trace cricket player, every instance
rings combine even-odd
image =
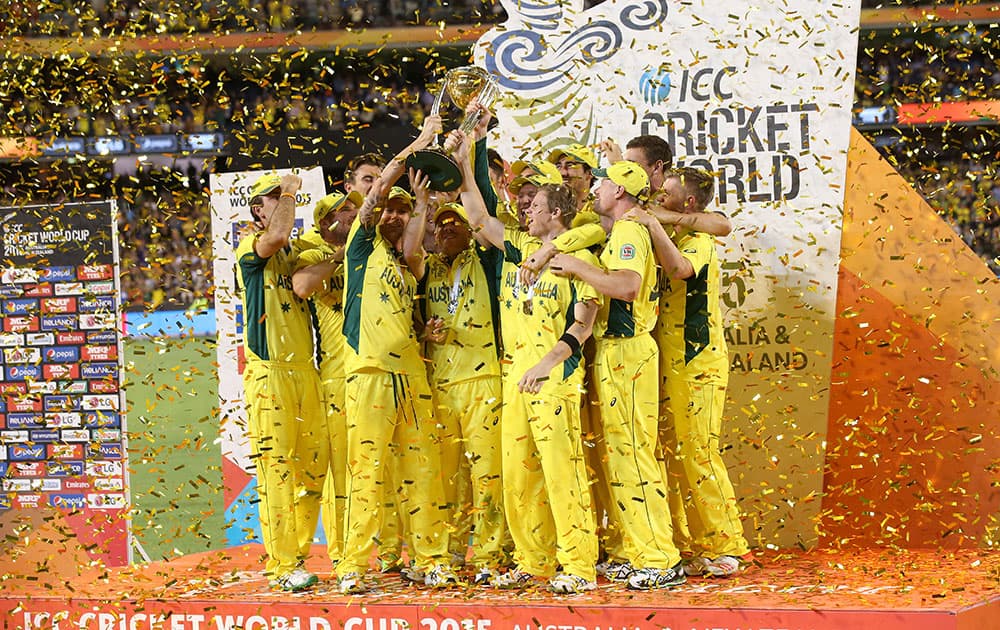
[[[666,454],[669,491],[678,493],[687,519],[674,519],[675,538],[682,553],[692,558],[684,564],[687,575],[731,576],[741,569],[741,558],[748,553],[733,488],[720,452],[719,440],[729,368],[719,297],[719,265],[713,236],[680,228],[671,239],[654,215],[642,211],[629,214],[647,225],[666,281],[657,329],[660,352],[661,391],[665,399],[661,436]],[[686,167],[667,171],[661,191],[662,203],[669,211],[684,213],[704,212],[714,195],[715,177],[707,171]]]
[[[595,194],[595,210],[613,224],[598,267],[559,253],[549,263],[556,274],[577,278],[595,287],[606,298],[598,319],[594,380],[604,447],[604,477],[612,500],[607,507],[614,511],[613,520],[621,527],[623,550],[632,570],[616,576],[627,580],[629,588],[647,590],[674,587],[685,581],[680,554],[674,544],[665,480],[657,457],[659,366],[657,345],[652,336],[657,319],[659,301],[657,265],[648,230],[639,223],[622,218],[637,207],[650,190],[648,176],[639,164],[622,160],[605,169],[595,169],[594,174],[601,182]]]
[[[270,175],[261,176],[251,188],[249,203],[255,229],[237,246],[237,281],[242,298],[246,362],[243,377],[248,420],[248,433],[256,466],[263,543],[267,553],[266,570],[273,587],[296,592],[316,584],[317,577],[302,567],[313,539],[320,508],[320,498],[328,466],[329,444],[318,378],[313,361],[313,345],[308,304],[296,295],[291,284],[294,267],[289,241],[295,218],[295,197],[302,179],[295,175]]]
[[[435,439],[432,396],[414,327],[415,278],[402,258],[401,245],[410,215],[409,208],[384,204],[381,199],[401,173],[406,156],[429,145],[441,126],[440,116],[427,117],[419,137],[385,167],[379,182],[369,192],[348,235],[345,259],[344,332],[348,347],[345,360],[347,383],[348,499],[343,557],[338,567],[339,589],[344,594],[363,593],[371,588],[364,577],[379,537],[383,519],[384,467],[389,458],[396,457],[398,488],[410,527],[409,546],[415,569],[423,574],[425,584],[434,587],[458,582],[446,561],[449,539],[443,502],[438,449]]]
[[[315,316],[316,336],[318,348],[317,356],[323,400],[330,442],[330,463],[323,490],[321,515],[330,560],[335,567],[341,557],[343,530],[342,523],[346,502],[346,404],[344,359],[346,344],[343,334],[343,257],[348,231],[364,198],[358,191],[346,194],[335,192],[322,198],[313,209],[314,228],[296,242],[297,255],[292,282],[295,292],[301,299],[311,299]]]

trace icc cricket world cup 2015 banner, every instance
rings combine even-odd
[[[233,545],[260,540],[255,473],[247,432],[242,380],[244,362],[242,305],[236,282],[235,251],[241,237],[251,230],[251,218],[248,205],[250,188],[260,176],[272,172],[281,175],[294,172],[302,178],[302,185],[296,196],[296,220],[292,235],[293,240],[312,225],[312,208],[326,194],[322,168],[317,167],[303,170],[284,169],[211,174],[211,193],[216,315],[218,336],[217,358],[218,366],[225,511],[228,542]]]
[[[503,133],[498,148],[507,160],[543,155],[555,147],[578,142],[594,147],[609,137],[623,146],[633,136],[652,133],[670,141],[677,165],[706,168],[718,173],[718,186],[712,207],[729,215],[735,231],[720,241],[722,288],[731,371],[722,441],[752,545],[810,543],[815,536],[810,520],[817,516],[822,483],[846,165],[860,7],[857,0],[836,4],[810,0],[790,4],[659,0],[607,0],[585,10],[583,1],[501,0],[510,19],[484,35],[476,46],[476,62],[496,77],[503,92],[497,113]]]
[[[111,567],[130,562],[131,546],[128,513],[130,502],[122,377],[120,289],[114,205],[112,201],[0,208],[0,444],[0,520],[19,510],[43,513],[43,519],[73,533],[82,550]]]

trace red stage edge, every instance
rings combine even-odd
[[[520,592],[468,587],[434,590],[403,585],[398,576],[380,576],[380,591],[360,597],[339,596],[319,546],[307,566],[322,577],[316,589],[297,594],[272,592],[261,570],[261,546],[249,545],[220,551],[211,551],[125,569],[91,569],[68,583],[62,575],[5,575],[0,614],[5,630],[687,630],[822,630],[870,628],[881,630],[1000,629],[1000,553],[981,551],[893,550],[879,549],[756,554],[753,565],[738,576],[725,580],[693,579],[672,591],[636,592],[601,581],[597,590],[576,596],[553,596],[540,587]]]

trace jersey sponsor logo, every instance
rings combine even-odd
[[[58,314],[75,313],[77,309],[77,299],[74,297],[55,297],[51,298],[43,298],[41,301],[41,313]]]
[[[34,299],[9,299],[4,301],[3,313],[7,315],[26,315],[38,312],[38,301]]]
[[[620,247],[619,258],[622,260],[631,260],[635,258],[635,247],[631,244],[624,244]]]
[[[39,330],[39,318],[36,316],[9,316],[4,318],[4,331],[9,332],[33,332]]]

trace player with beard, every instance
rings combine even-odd
[[[429,145],[441,126],[440,116],[427,117],[419,137],[387,165],[380,179],[369,192],[348,235],[345,259],[344,334],[346,338],[348,486],[343,557],[338,566],[339,590],[346,594],[363,593],[371,588],[364,577],[384,520],[384,471],[387,460],[395,456],[397,467],[397,489],[410,525],[409,546],[415,569],[423,573],[426,586],[441,586],[458,581],[447,563],[448,548],[447,511],[443,509],[439,454],[435,442],[432,397],[414,326],[414,303],[416,280],[401,256],[402,237],[410,217],[409,207],[386,203],[379,211],[376,207],[402,173],[406,156]]]

